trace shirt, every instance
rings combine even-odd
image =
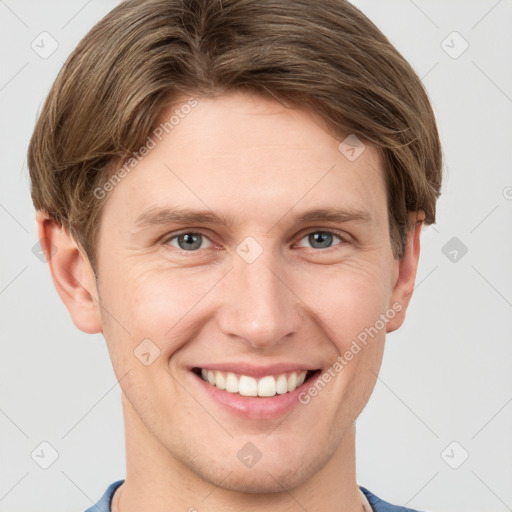
[[[369,504],[373,512],[420,512],[416,510],[400,506],[396,506],[384,501],[376,496],[367,489],[361,486],[359,487],[363,497],[365,497],[367,501],[365,508]],[[115,491],[125,480],[118,480],[110,485],[97,503],[92,507],[86,510],[85,512],[111,512],[111,501]]]

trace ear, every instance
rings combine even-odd
[[[91,334],[102,332],[100,309],[95,276],[88,259],[65,228],[61,226],[44,211],[37,211],[36,218],[40,244],[50,268],[51,275],[57,291],[69,312],[73,322],[81,331]]]
[[[404,323],[406,311],[413,293],[420,252],[420,238],[421,230],[425,217],[425,213],[421,211],[409,213],[409,222],[410,228],[408,234],[407,242],[402,257],[396,261],[397,268],[397,272],[395,281],[391,296],[389,308],[395,310],[396,314],[387,324],[386,332],[392,332],[400,327]]]

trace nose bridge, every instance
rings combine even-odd
[[[284,337],[298,331],[300,319],[298,300],[287,286],[278,257],[272,254],[270,249],[261,250],[259,255],[253,261],[255,247],[249,246],[249,252],[253,251],[252,258],[248,258],[242,251],[240,256],[235,254],[234,266],[223,289],[224,296],[219,320],[222,331],[227,335],[236,336],[243,339],[255,347],[264,347],[279,343]],[[241,243],[238,250],[248,248]]]

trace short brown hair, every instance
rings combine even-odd
[[[440,193],[442,160],[440,143],[434,115],[425,89],[413,69],[382,33],[364,14],[345,0],[124,0],[111,11],[86,34],[64,64],[49,93],[38,120],[28,149],[28,164],[32,185],[31,194],[36,210],[44,210],[72,234],[85,251],[94,269],[96,261],[96,242],[103,201],[98,200],[93,191],[112,175],[114,163],[126,161],[147,139],[163,109],[184,96],[206,97],[237,91],[257,93],[318,113],[332,135],[341,138],[351,134],[376,147],[382,157],[387,187],[391,242],[395,257],[402,256],[408,229],[408,211],[424,210],[426,225],[435,222],[436,201]]]

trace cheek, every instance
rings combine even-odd
[[[361,332],[374,325],[382,313],[386,312],[391,294],[391,268],[383,263],[364,264],[357,262],[347,263],[334,268],[330,268],[328,272],[321,272],[317,270],[297,276],[294,287],[298,295],[314,314],[328,330],[327,336],[342,348]]]
[[[222,276],[215,272],[205,272],[204,268],[174,270],[153,268],[146,270],[141,270],[135,265],[111,274],[105,283],[105,289],[109,288],[109,293],[103,299],[109,320],[110,336],[115,352],[129,361],[129,357],[143,340],[150,339],[160,350],[161,359],[166,359],[196,335],[195,328],[199,329],[206,319],[208,314],[203,302]]]
[[[162,267],[145,268],[127,258],[124,264],[112,264],[102,283],[105,291],[101,298],[105,308],[104,316],[108,325],[105,335],[117,360],[124,358],[124,366],[133,364],[133,352],[142,341],[149,338],[160,349],[161,360],[165,361],[184,345],[195,338],[204,324],[214,316],[215,312],[208,304],[221,308],[226,304],[230,305],[229,295],[221,282],[225,269],[201,267],[176,268]],[[389,303],[392,268],[384,258],[377,258],[378,254],[371,254],[366,257],[346,261],[337,265],[306,265],[293,269],[283,269],[283,280],[293,293],[283,294],[290,307],[300,307],[308,311],[309,320],[322,330],[325,337],[341,352],[365,329],[374,325]],[[229,275],[224,283],[229,284]]]
[[[332,402],[339,404],[333,412],[333,422],[338,422],[342,425],[346,414],[356,417],[367,402],[373,390],[382,360],[387,318],[382,316],[387,311],[391,293],[390,284],[391,267],[386,274],[386,266],[382,264],[368,265],[358,265],[353,263],[323,276],[317,275],[315,279],[308,280],[310,284],[307,296],[305,288],[301,293],[308,299],[308,304],[315,313],[317,321],[323,325],[325,335],[334,346],[336,354],[332,359],[330,368],[326,370],[333,376],[333,385],[329,387],[327,393],[332,393]],[[339,400],[340,392],[344,399]]]

